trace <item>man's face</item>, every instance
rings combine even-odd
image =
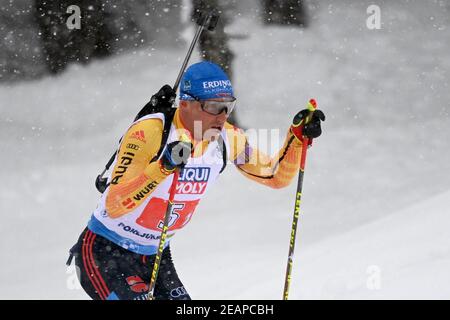
[[[203,110],[202,111],[201,103],[197,101],[186,101],[182,100],[180,103],[180,115],[184,126],[189,130],[196,140],[210,140],[212,136],[217,136],[222,129],[228,117],[225,111],[224,111],[218,115],[213,115]],[[210,101],[221,101],[221,99],[213,99]]]

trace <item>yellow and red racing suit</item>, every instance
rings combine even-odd
[[[150,162],[160,149],[165,119],[161,112],[145,116],[131,125],[122,139],[108,180],[110,184],[101,197],[88,225],[90,230],[135,253],[148,255],[156,253],[173,177],[172,172],[165,170],[158,161]],[[242,174],[255,181],[273,188],[281,188],[287,186],[298,172],[301,149],[301,142],[289,131],[282,147],[276,155],[272,158],[256,149],[251,147],[246,136],[242,130],[227,123],[220,133],[230,162],[234,163]],[[180,173],[169,224],[167,246],[175,232],[185,226],[190,220],[200,200],[218,177],[223,166],[223,152],[216,141],[194,141],[194,150],[185,167]],[[178,110],[176,110],[166,144],[180,139],[180,135],[190,133],[183,127]]]

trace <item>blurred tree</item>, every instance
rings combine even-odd
[[[33,0],[0,1],[0,82],[27,79],[39,76],[47,72],[44,63],[42,51],[36,25],[34,19]]]
[[[307,25],[307,17],[306,12],[304,6],[304,0],[261,0],[263,7],[263,15],[264,23],[267,24],[295,25],[306,27]]]
[[[181,0],[161,0],[157,1],[141,0],[115,0],[113,1],[103,0],[105,7],[106,19],[105,23],[110,31],[115,35],[112,45],[112,49],[114,53],[118,53],[143,46],[167,47],[182,46],[177,36],[182,28],[181,17]]]
[[[112,54],[117,54],[143,46],[167,47],[171,48],[175,47],[180,48],[184,45],[183,39],[178,36],[182,27],[181,16],[181,0],[160,0],[156,1],[140,0],[0,0],[0,81],[34,78],[49,72],[57,73],[65,69],[69,62],[79,62],[86,63],[95,57],[100,57]],[[78,6],[81,12],[80,29],[68,27],[67,22],[73,22],[74,11],[66,11],[71,6]]]
[[[36,17],[40,30],[42,42],[45,54],[45,58],[49,71],[53,73],[57,73],[65,69],[68,62],[73,61],[79,61],[85,63],[95,56],[104,56],[109,54],[113,36],[104,23],[106,14],[101,0],[59,0],[55,1],[45,0],[35,0]],[[68,7],[74,5],[79,7],[81,11],[81,29],[69,29],[65,23],[71,14],[66,12]]]
[[[220,13],[220,18],[214,31],[203,32],[199,40],[199,45],[201,56],[204,60],[211,61],[221,66],[232,81],[233,76],[232,65],[234,55],[229,46],[229,38],[224,30],[226,26],[230,21],[229,11],[225,3],[218,0],[192,0],[193,6],[192,15],[192,19],[196,19],[200,13],[209,11],[215,9]],[[230,116],[228,120],[231,123],[237,125],[236,112],[235,110]]]

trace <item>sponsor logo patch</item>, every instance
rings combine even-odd
[[[126,278],[126,281],[132,291],[137,293],[141,293],[146,292],[149,290],[149,286],[138,276],[131,276]]]
[[[185,80],[184,83],[184,89],[186,90],[190,90],[191,88],[191,82],[189,80]]]
[[[129,165],[131,165],[132,162],[135,155],[134,153],[130,152],[125,152],[123,156],[122,155],[118,161],[118,164],[114,173],[113,179],[111,180],[111,184],[118,184],[119,181],[123,176],[127,170]]]
[[[179,179],[175,189],[178,194],[202,194],[205,192],[210,175],[210,168],[206,167],[198,167],[194,168],[184,168],[180,173]]]
[[[181,286],[174,289],[172,289],[170,293],[171,297],[176,298],[186,295],[187,295],[187,293],[184,287],[185,286]]]
[[[122,222],[121,221],[118,225],[118,227],[122,228],[124,231],[132,234],[139,237],[149,240],[159,240],[160,238],[160,236],[159,235],[155,235],[151,233],[141,232],[131,226],[126,225]],[[128,246],[131,244],[127,244]]]
[[[226,88],[231,86],[231,81],[229,80],[219,80],[217,81],[207,81],[203,82],[203,88],[206,89],[213,89],[219,87]]]
[[[148,185],[133,196],[133,199],[137,201],[139,201],[141,200],[157,186],[158,186],[158,182],[154,181],[153,181],[148,184]]]
[[[131,134],[130,138],[132,139],[136,139],[145,143],[146,143],[144,131],[142,130],[138,130],[140,131],[137,131]]]
[[[127,149],[131,149],[137,151],[141,148],[138,146],[138,145],[130,143],[129,142],[126,146]]]
[[[168,201],[160,198],[151,198],[141,215],[137,218],[136,223],[141,226],[147,229],[161,231],[161,221],[163,221],[167,209]],[[172,207],[172,212],[170,213],[169,230],[171,231],[183,228],[190,220],[199,201],[198,199],[193,201],[185,201],[181,202],[175,201]]]
[[[122,202],[122,205],[128,209],[131,209],[136,206],[136,205],[131,198],[128,198]]]

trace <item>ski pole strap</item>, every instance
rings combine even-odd
[[[220,174],[225,170],[227,163],[228,156],[227,155],[227,151],[224,140],[223,139],[221,135],[219,135],[218,141],[219,147],[222,153],[222,158],[223,164],[221,169],[219,173]]]

